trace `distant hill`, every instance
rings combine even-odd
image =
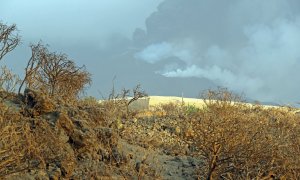
[[[202,108],[206,105],[203,99],[191,98],[172,96],[149,96],[137,100],[130,104],[129,108],[131,109],[140,110],[144,110],[149,109],[152,107],[158,106],[162,104],[174,103],[177,104],[182,104],[182,103],[187,106],[189,105],[194,106],[198,108]],[[274,103],[261,103],[257,104],[255,101],[245,102],[242,103],[251,107],[256,104],[257,105],[261,105],[266,108],[288,108],[288,106],[285,106]],[[105,100],[101,100],[98,102],[102,102]],[[130,99],[130,97],[127,98]]]

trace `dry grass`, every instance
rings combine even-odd
[[[294,113],[294,109],[282,108],[265,108],[259,105],[248,106],[244,103],[240,103],[238,97],[224,90],[220,90],[215,92],[211,91],[203,99],[204,106],[200,108],[192,104],[179,102],[175,103],[163,103],[148,111],[128,112],[128,106],[127,101],[111,100],[100,103],[95,99],[91,97],[83,99],[72,105],[58,105],[46,96],[38,92],[30,91],[26,92],[24,97],[14,96],[20,100],[19,108],[11,108],[6,101],[1,102],[0,127],[0,177],[8,177],[29,175],[36,178],[46,177],[51,178],[96,178],[139,179],[155,177],[159,179],[163,175],[153,169],[153,165],[160,166],[162,162],[152,160],[146,156],[151,152],[162,152],[170,156],[188,156],[203,162],[194,166],[199,179],[257,179],[270,178],[281,179],[296,179],[300,177],[300,159],[295,157],[300,157],[300,117]],[[134,154],[124,154],[126,148],[120,145],[120,138],[135,147],[144,148],[143,153],[145,157],[138,160]]]
[[[300,176],[300,155],[300,116],[294,113],[296,109],[289,107],[266,107],[259,105],[251,105],[241,102],[239,97],[223,89],[216,91],[209,91],[204,96],[202,102],[202,107],[189,104],[187,105],[178,101],[170,101],[169,96],[161,103],[157,103],[154,109],[138,114],[137,121],[135,126],[130,125],[123,130],[124,137],[131,137],[138,145],[166,150],[173,154],[187,154],[203,161],[197,170],[200,179],[265,179],[269,178],[282,179],[298,179]],[[141,134],[138,129],[142,129],[146,132]],[[155,129],[154,134],[148,129]],[[188,150],[185,149],[187,144]]]
[[[0,133],[1,140],[0,145],[0,177],[3,176],[22,171],[27,170],[36,166],[43,162],[40,152],[43,149],[36,142],[32,133],[31,133],[29,121],[24,120],[20,114],[12,110],[7,106],[3,103],[1,103]]]
[[[105,174],[114,176],[118,175],[118,171],[122,171],[122,165],[126,163],[126,157],[121,154],[118,145],[118,136],[115,130],[109,127],[107,122],[102,117],[103,112],[100,108],[99,104],[93,104],[82,106],[61,106],[55,105],[55,108],[45,111],[47,104],[55,104],[48,98],[40,97],[40,93],[37,93],[29,98],[21,98],[23,105],[19,110],[10,109],[5,103],[1,103],[0,126],[0,135],[1,139],[0,146],[0,177],[5,177],[9,178],[16,174],[22,177],[28,173],[34,177],[41,178],[41,174],[34,174],[42,170],[43,174],[51,178],[58,177],[69,178],[88,177]]]
[[[270,109],[265,109],[260,106],[255,106],[249,107],[239,103],[232,103],[231,100],[235,100],[235,96],[229,92],[217,92],[206,100],[206,108],[193,115],[193,118],[188,121],[193,130],[194,134],[186,138],[194,149],[193,153],[204,160],[204,166],[199,169],[199,177],[207,179],[221,178],[230,179],[245,179],[262,178],[266,176],[271,176],[275,178],[279,178],[296,179],[300,177],[300,159],[294,157],[299,157],[300,139],[299,135],[300,131],[300,117],[283,109],[276,108]],[[217,95],[217,93],[221,93],[221,96]]]

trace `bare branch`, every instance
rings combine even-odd
[[[67,55],[59,53],[53,52],[49,52],[46,46],[42,45],[41,42],[36,45],[31,45],[32,55],[28,62],[27,66],[25,70],[25,77],[23,81],[22,85],[19,89],[19,93],[24,83],[26,83],[27,87],[35,89],[43,92],[47,94],[52,97],[57,97],[62,100],[67,101],[76,98],[79,94],[83,90],[85,86],[91,82],[90,74],[86,71],[85,66],[78,67],[73,61],[68,59]]]
[[[14,24],[10,26],[0,23],[0,60],[8,53],[14,49],[20,42],[20,38],[18,34],[16,33],[17,29],[16,25]]]

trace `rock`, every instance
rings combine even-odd
[[[140,172],[141,166],[142,165],[141,162],[137,162],[135,166],[135,170],[138,172]]]
[[[105,145],[107,145],[114,146],[118,144],[118,136],[117,134],[113,129],[109,128],[98,128],[96,131],[97,136],[100,141]]]
[[[38,170],[34,176],[34,179],[46,180],[49,179],[48,174],[43,170]]]
[[[67,143],[69,141],[69,137],[65,132],[64,130],[59,129],[58,132],[58,137],[59,141],[63,143]]]
[[[74,132],[75,126],[72,121],[65,112],[60,112],[57,119],[56,124],[58,127],[63,128],[68,136],[69,136]]]
[[[60,168],[59,168],[54,164],[50,164],[48,168],[48,173],[50,180],[59,180],[61,177],[62,173]]]
[[[46,96],[46,95],[39,92],[35,91],[31,89],[26,88],[24,92],[24,101],[27,106],[27,108],[35,110],[31,113],[35,116],[38,116],[42,114],[47,113],[54,111],[55,107],[55,105],[50,98]]]
[[[84,133],[76,129],[75,129],[71,135],[70,134],[70,138],[69,142],[77,149],[81,148],[87,145],[86,140],[87,142],[87,139],[83,137],[85,136]]]
[[[88,122],[86,120],[72,119],[73,123],[76,127],[80,129],[84,132],[89,131],[90,127]]]
[[[190,162],[183,162],[182,165],[184,168],[187,168],[191,166],[189,163]]]
[[[61,171],[63,176],[66,177],[70,177],[73,173],[76,166],[76,164],[74,160],[72,159],[67,158],[65,159],[62,161],[61,160],[60,167]]]

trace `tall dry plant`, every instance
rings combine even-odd
[[[17,32],[17,28],[15,24],[8,26],[10,25],[6,25],[0,22],[0,60],[8,53],[14,49],[20,42],[20,38]]]
[[[117,115],[117,117],[128,117],[130,113],[129,106],[135,101],[144,97],[146,97],[149,95],[142,89],[140,84],[139,84],[133,88],[132,91],[129,89],[122,89],[121,93],[115,93],[114,85],[109,96],[108,100],[104,102],[107,112],[113,116],[110,117],[116,117],[113,115]]]
[[[23,87],[26,83],[26,86],[30,88],[33,87],[33,84],[36,78],[37,72],[41,65],[41,61],[37,58],[39,55],[38,53],[42,46],[39,42],[36,46],[32,45],[30,46],[31,50],[31,57],[28,61],[25,70],[25,76],[20,85],[18,92],[20,94]]]
[[[25,83],[28,88],[34,89],[45,93],[51,97],[55,97],[60,99],[64,101],[69,101],[73,100],[77,98],[80,92],[84,90],[85,86],[91,83],[91,75],[86,71],[85,66],[80,67],[78,66],[64,54],[54,52],[50,52],[46,46],[40,43],[30,46],[32,51],[32,55],[25,69],[25,77],[19,89],[19,94]]]
[[[250,107],[244,104],[237,102],[240,98],[225,89],[219,89],[219,91],[208,91],[205,97],[206,106],[197,113],[189,122],[189,126],[193,128],[193,134],[185,137],[187,141],[193,149],[193,153],[201,159],[203,159],[203,165],[199,169],[199,175],[200,179],[249,179],[270,177],[279,178],[296,179],[300,177],[300,163],[299,156],[300,139],[298,135],[300,130],[299,123],[300,118],[292,113],[279,109],[265,109],[259,106]]]
[[[130,95],[130,90],[124,89],[122,91],[122,99],[126,99],[127,100],[126,105],[126,110],[128,116],[129,113],[129,109],[130,103],[131,105],[134,101],[138,101],[137,100],[148,96],[148,95],[145,91],[141,89],[141,85],[139,84],[134,88],[132,89],[132,96],[128,101],[128,98],[131,94]]]
[[[35,138],[31,132],[30,123],[25,119],[21,117],[19,113],[12,109],[8,106],[1,102],[0,105],[0,135],[1,139],[0,144],[0,177],[4,178],[6,176],[14,173],[26,171],[30,169],[38,166],[43,161],[40,155],[40,146],[35,142]]]
[[[0,86],[1,90],[3,90],[7,92],[14,92],[17,86],[21,81],[18,75],[15,74],[5,66],[1,66],[3,67],[0,67]]]

